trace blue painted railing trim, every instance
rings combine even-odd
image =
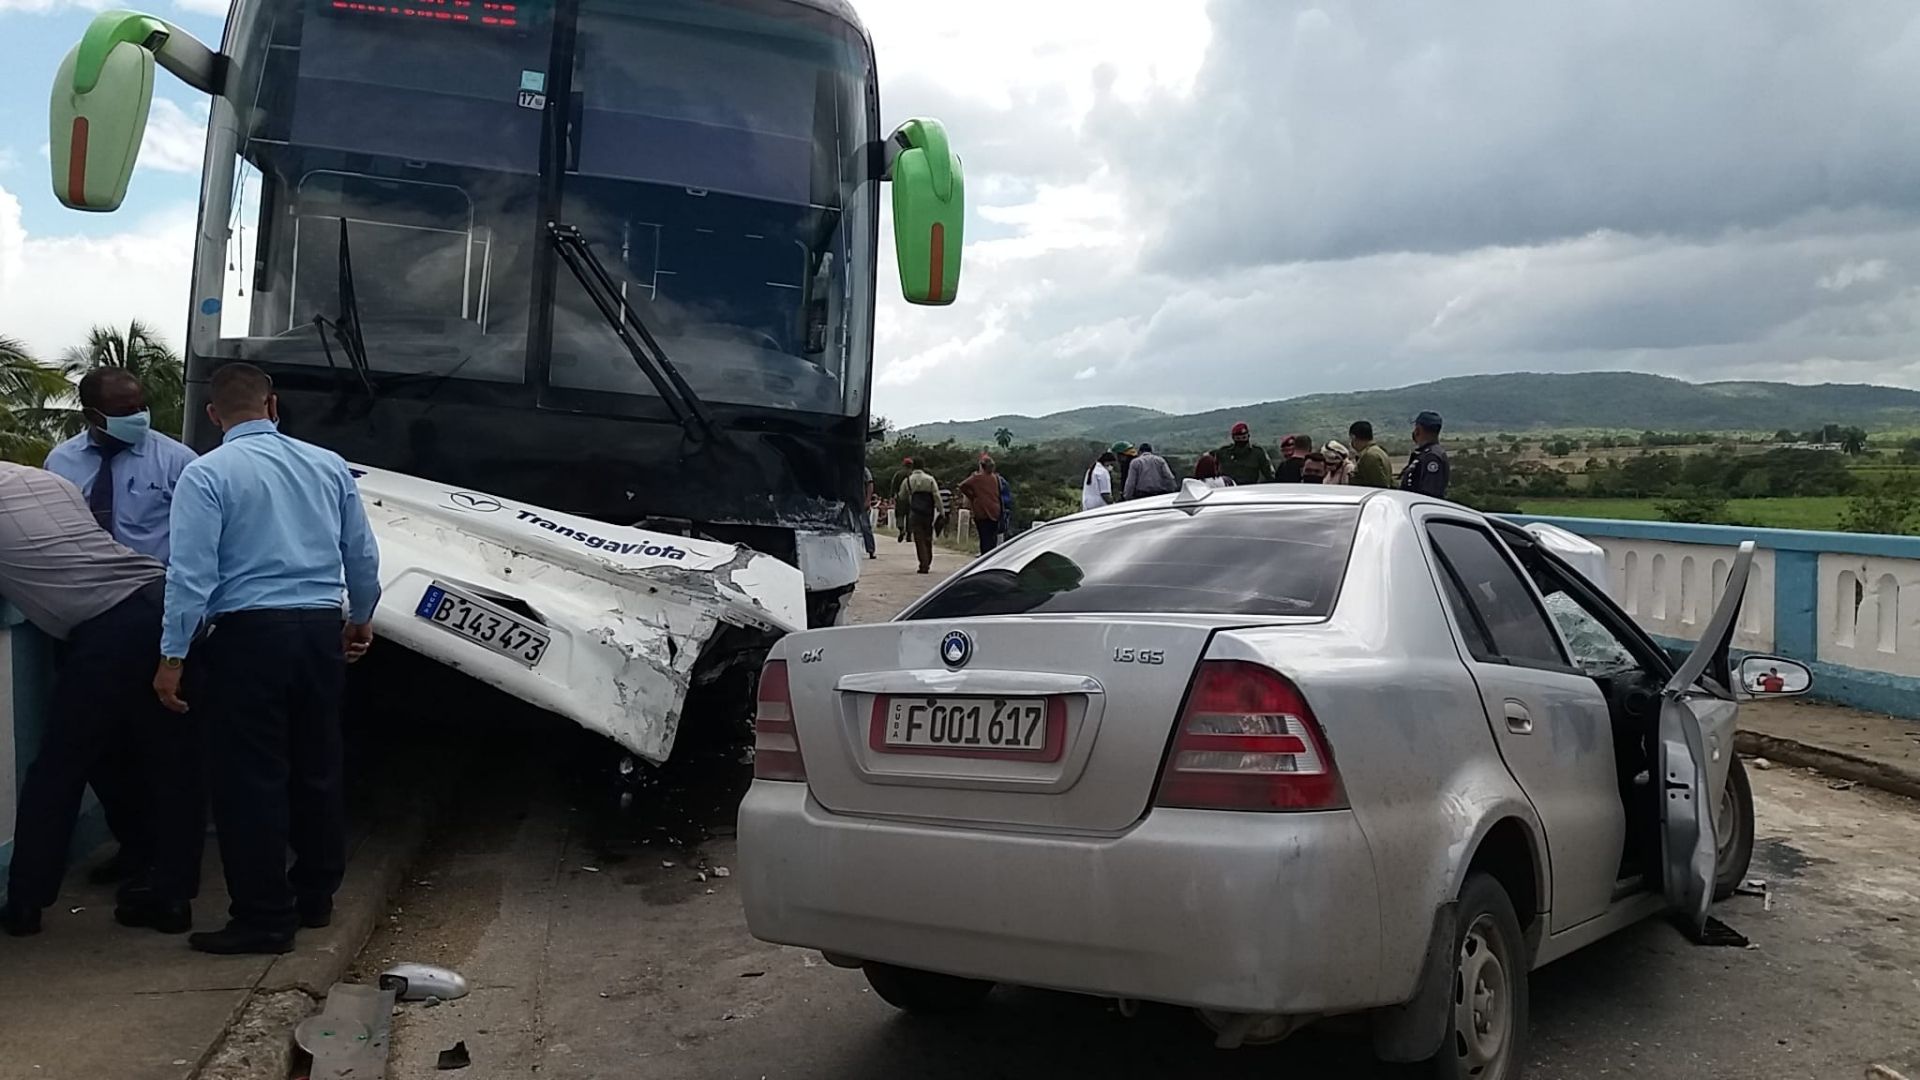
[[[1501,515],[1518,523],[1543,522],[1580,534],[1630,539],[1727,546],[1735,546],[1743,540],[1754,540],[1757,546],[1778,551],[1849,554],[1920,560],[1920,537],[1645,521],[1529,515]]]

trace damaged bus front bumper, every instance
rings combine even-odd
[[[641,757],[659,764],[671,753],[689,688],[716,659],[705,656],[720,639],[767,644],[805,625],[805,589],[800,569],[744,547],[611,525],[397,473],[353,466],[380,551],[383,600],[374,620],[376,633],[609,738]]]

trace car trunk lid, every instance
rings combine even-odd
[[[1137,821],[1151,798],[1169,738],[1195,669],[1214,630],[1248,622],[1244,617],[1088,616],[1011,616],[893,623],[799,635],[787,643],[793,709],[813,794],[824,807],[839,813],[1073,831],[1112,832]]]

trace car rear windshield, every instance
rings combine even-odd
[[[949,619],[987,615],[1114,612],[1230,614],[1256,616],[1323,616],[1329,613],[1345,569],[1359,514],[1358,506],[1269,505],[1157,510],[1072,519],[1038,529],[996,551],[940,589],[906,619]]]

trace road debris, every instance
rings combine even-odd
[[[390,966],[378,977],[378,985],[383,989],[392,990],[400,1001],[423,1001],[431,997],[446,1001],[464,997],[469,991],[469,985],[464,976],[448,968],[425,964],[406,962]]]
[[[1857,782],[1852,780],[1836,779],[1828,782],[1827,786],[1832,790],[1841,791],[1850,790],[1857,786]]]
[[[361,1080],[385,1076],[395,992],[387,987],[376,988],[360,984],[339,983],[332,985],[321,1012],[302,1021],[294,1031],[294,1043],[312,1057],[310,1080]]]
[[[590,865],[584,865],[580,867],[582,871],[590,873],[601,873],[601,867]]]
[[[723,866],[713,867],[712,873],[715,878],[728,878],[731,874],[730,868]]]
[[[471,1056],[464,1041],[458,1041],[454,1046],[439,1053],[436,1064],[437,1069],[443,1071],[451,1071],[467,1068],[471,1063]]]
[[[1904,1075],[1888,1066],[1883,1064],[1875,1064],[1868,1067],[1865,1071],[1866,1080],[1908,1080]]]
[[[1758,770],[1764,771],[1771,770],[1774,766],[1770,760],[1763,757],[1751,759],[1753,766]]]

